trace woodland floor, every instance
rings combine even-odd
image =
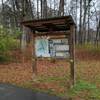
[[[38,65],[39,74],[38,73],[37,78],[38,80],[33,81],[32,72],[32,64],[30,60],[28,60],[23,63],[21,62],[5,64],[0,64],[0,82],[3,83],[8,83],[13,84],[27,88],[30,88],[37,91],[47,92],[54,95],[58,95],[61,96],[66,97],[67,91],[68,93],[69,83],[69,76],[70,78],[69,71],[69,67],[60,67],[62,66],[56,67],[58,66],[52,67],[46,67],[45,71],[40,68],[41,67],[41,63],[39,63],[40,65]],[[100,88],[100,53],[93,52],[87,51],[89,50],[85,50],[79,49],[81,50],[76,50],[76,68],[77,80],[83,80],[94,84],[98,87],[96,88]],[[80,94],[83,98],[88,95],[86,91],[84,94],[80,93],[76,96],[74,96],[74,98],[78,98],[76,99],[73,100],[78,100],[79,97],[80,98]],[[88,100],[88,99],[79,99],[80,100]],[[94,100],[94,99],[89,99],[90,100]],[[99,99],[95,99],[95,100],[97,100]],[[67,65],[69,65],[68,63]]]

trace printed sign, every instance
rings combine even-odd
[[[48,39],[50,40],[46,39],[36,39],[36,47],[35,45],[36,51],[36,56],[39,57],[53,57],[64,58],[68,58],[70,56],[69,51],[68,39]]]

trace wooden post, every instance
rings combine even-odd
[[[36,77],[37,73],[37,69],[36,62],[37,64],[36,60],[37,60],[35,52],[35,37],[34,33],[35,35],[35,31],[32,35],[33,36],[32,39],[32,45],[33,43],[32,48],[33,48],[32,53],[32,63],[33,75],[33,79]]]
[[[22,37],[21,35],[20,43],[22,55],[22,62],[24,65],[25,61],[25,57],[26,47],[26,28],[28,27],[22,26],[23,32]]]
[[[70,76],[71,80],[71,87],[73,87],[75,83],[75,29],[74,31],[75,27],[73,26],[72,26],[70,28],[70,41],[69,39],[70,43],[70,68],[71,78]]]

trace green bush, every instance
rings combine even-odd
[[[9,57],[10,59],[9,54],[7,54],[9,51],[19,48],[19,42],[18,38],[21,34],[21,32],[17,30],[15,30],[15,33],[11,33],[9,30],[9,29],[4,28],[0,27],[0,61],[2,62],[3,61],[7,61],[7,60]],[[7,58],[7,56],[8,56],[8,57]]]

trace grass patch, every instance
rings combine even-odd
[[[95,84],[87,83],[89,82],[84,81],[80,80],[82,81],[78,81],[75,86],[71,89],[70,89],[69,93],[68,93],[70,97],[76,97],[77,96],[83,98],[87,100],[96,99],[94,100],[99,100],[100,98],[100,89],[97,88]]]
[[[50,76],[47,77],[43,76],[41,77],[42,76],[38,77],[39,82],[51,82],[58,81],[62,81],[68,79],[68,77],[67,76],[61,77],[48,77]]]

